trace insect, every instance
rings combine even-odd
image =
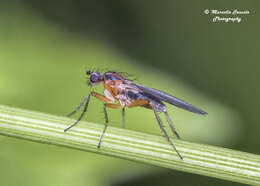
[[[206,115],[206,112],[192,105],[166,93],[155,89],[146,87],[142,85],[134,83],[133,81],[126,78],[119,72],[111,71],[106,72],[103,74],[100,72],[94,72],[89,69],[86,73],[89,77],[88,86],[94,86],[100,84],[104,84],[104,95],[91,91],[81,104],[71,113],[67,116],[70,116],[74,114],[84,106],[83,112],[81,114],[74,124],[65,129],[64,132],[75,126],[82,118],[87,110],[89,103],[91,97],[94,97],[104,102],[105,125],[99,141],[98,148],[100,148],[101,144],[103,138],[109,123],[107,112],[107,108],[122,109],[122,122],[123,128],[125,125],[125,108],[128,107],[130,108],[139,106],[147,108],[153,110],[154,113],[161,130],[165,137],[181,159],[183,158],[176,148],[163,126],[162,120],[160,118],[158,113],[164,113],[164,114],[172,132],[179,140],[180,137],[173,125],[173,123],[168,114],[166,106],[163,102],[167,102],[168,103],[197,114]],[[117,105],[116,101],[119,103]]]

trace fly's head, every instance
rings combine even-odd
[[[90,70],[89,70],[85,73],[90,76],[89,77],[88,85],[91,86],[95,86],[95,85],[104,83],[104,77],[102,73],[100,72],[94,72]]]

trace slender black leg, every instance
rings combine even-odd
[[[104,104],[104,108],[105,120],[105,126],[103,130],[102,134],[99,141],[98,148],[100,148],[101,144],[103,138],[105,133],[108,126],[109,120],[108,122],[108,117],[106,109],[106,104]]]
[[[169,116],[166,110],[165,115],[165,116],[170,127],[172,132],[173,132],[173,135],[174,133],[179,140],[180,138],[180,137],[173,125],[172,121]]]
[[[122,127],[125,128],[125,107],[123,107],[122,112]]]
[[[90,97],[92,93],[90,93],[86,98],[86,102],[84,108],[84,109],[80,116],[75,123],[64,130],[64,132],[66,132],[71,128],[75,126],[82,118],[87,110],[88,105],[90,100]]]
[[[67,115],[69,117],[73,115],[78,111],[81,109],[81,108],[89,98],[89,96],[87,96],[79,106],[72,112]]]
[[[172,146],[173,148],[176,152],[180,158],[182,160],[183,160],[182,156],[180,154],[173,143],[172,142],[169,137],[163,126],[163,124],[156,110],[154,110],[155,115],[159,125],[164,135],[169,142]]]

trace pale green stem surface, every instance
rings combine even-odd
[[[83,121],[77,126],[66,132],[62,131],[76,120],[63,117],[61,117],[0,105],[0,134],[8,136],[15,137],[42,143],[46,143],[68,147],[116,157],[166,168],[197,174],[229,180],[237,182],[255,185],[260,185],[260,156],[219,147],[212,146],[193,143],[175,139],[174,143],[185,160],[182,160],[178,157],[164,137],[145,134],[124,129],[114,128],[109,126],[103,140],[100,150],[97,147],[104,125],[91,123]]]

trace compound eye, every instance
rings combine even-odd
[[[90,70],[89,70],[85,73],[88,75],[89,75],[93,72]]]
[[[93,82],[97,82],[98,80],[98,76],[97,75],[93,75],[90,77],[90,81]]]

